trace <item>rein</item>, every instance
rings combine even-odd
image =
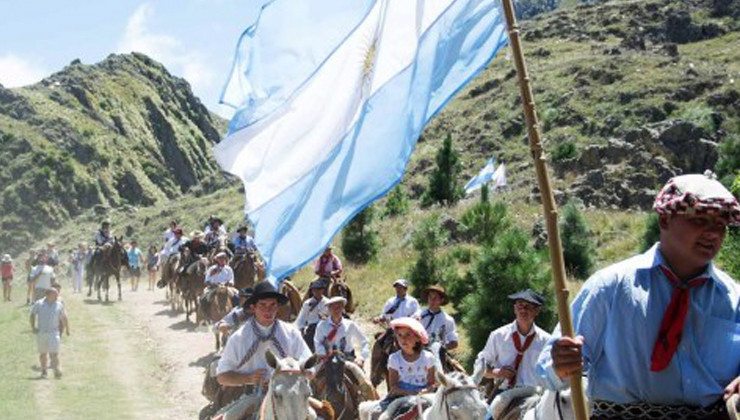
[[[276,375],[299,376],[303,374],[303,370],[282,370],[280,371],[275,371],[273,374],[273,380]],[[275,411],[275,399],[274,394],[272,391],[272,379],[269,388],[268,386],[270,409],[274,417]],[[266,420],[267,399],[265,399],[262,404],[259,420]],[[305,418],[308,420],[309,416]]]
[[[555,406],[557,411],[558,417],[559,420],[564,420],[563,410],[562,409],[560,401],[560,391],[556,391],[555,394]],[[536,406],[535,411],[535,420],[540,420],[540,411]]]

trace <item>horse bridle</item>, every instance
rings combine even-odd
[[[560,397],[560,391],[556,391],[555,394],[555,404],[559,420],[564,420],[563,410],[561,406]],[[535,420],[540,420],[539,413],[536,409],[535,412]]]
[[[450,409],[447,397],[451,394],[459,391],[468,390],[478,390],[478,387],[475,385],[461,385],[457,386],[453,386],[446,389],[445,390],[442,395],[442,399],[447,419],[450,419]],[[421,414],[419,412],[420,416],[421,418]]]
[[[304,372],[298,368],[293,370],[285,370],[277,371],[273,373],[273,377],[278,374],[290,376],[302,376]],[[269,386],[268,389],[270,396],[270,404],[272,409],[272,413],[275,414],[275,406],[274,393],[269,390],[273,389]],[[259,420],[265,420],[265,409],[266,407],[263,403],[263,407],[260,413]],[[308,420],[308,417],[305,419]]]

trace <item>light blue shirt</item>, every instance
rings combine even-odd
[[[129,266],[133,268],[139,268],[140,266],[140,260],[142,256],[141,251],[137,248],[132,248],[128,250],[127,255],[128,253],[128,258]]]
[[[706,283],[690,290],[690,308],[686,319],[682,341],[666,369],[657,373],[650,370],[651,355],[660,324],[673,292],[673,287],[658,266],[666,264],[657,244],[647,252],[606,268],[593,275],[583,286],[572,305],[573,322],[576,335],[584,337],[583,355],[589,379],[587,393],[590,398],[621,403],[645,402],[654,404],[708,406],[718,401],[729,383],[740,374],[740,286],[725,273],[710,264],[704,273],[711,278]],[[550,354],[552,343],[560,335],[559,326],[540,355],[536,371],[544,385],[552,389],[560,389],[568,385],[556,376]]]

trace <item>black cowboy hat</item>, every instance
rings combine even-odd
[[[284,295],[278,292],[271,282],[267,281],[262,281],[255,286],[253,292],[246,301],[244,306],[247,307],[253,304],[255,304],[260,300],[273,298],[278,300],[278,303],[282,305],[288,302],[288,298]]]
[[[237,232],[245,231],[246,232],[248,231],[248,227],[244,225],[242,225],[238,227],[236,231]]]
[[[449,303],[449,298],[444,287],[440,285],[433,285],[428,287],[421,292],[421,296],[422,300],[427,301],[428,296],[429,292],[434,292],[439,293],[442,297],[442,305]]]
[[[322,288],[327,289],[329,285],[329,281],[326,278],[320,277],[311,282],[309,286],[309,290]]]
[[[212,214],[209,218],[209,224],[213,223],[214,221],[218,221],[222,226],[224,223],[223,219],[220,218],[220,217],[213,215]]]
[[[531,289],[526,289],[526,290],[515,293],[508,296],[508,299],[512,301],[521,300],[531,303],[538,306],[542,306],[544,303],[544,297],[537,293]]]

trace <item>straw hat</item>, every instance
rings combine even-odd
[[[422,300],[427,301],[429,292],[434,292],[439,293],[442,297],[442,301],[441,305],[445,305],[449,303],[449,298],[444,287],[440,285],[433,285],[429,287],[422,291],[421,296]]]

